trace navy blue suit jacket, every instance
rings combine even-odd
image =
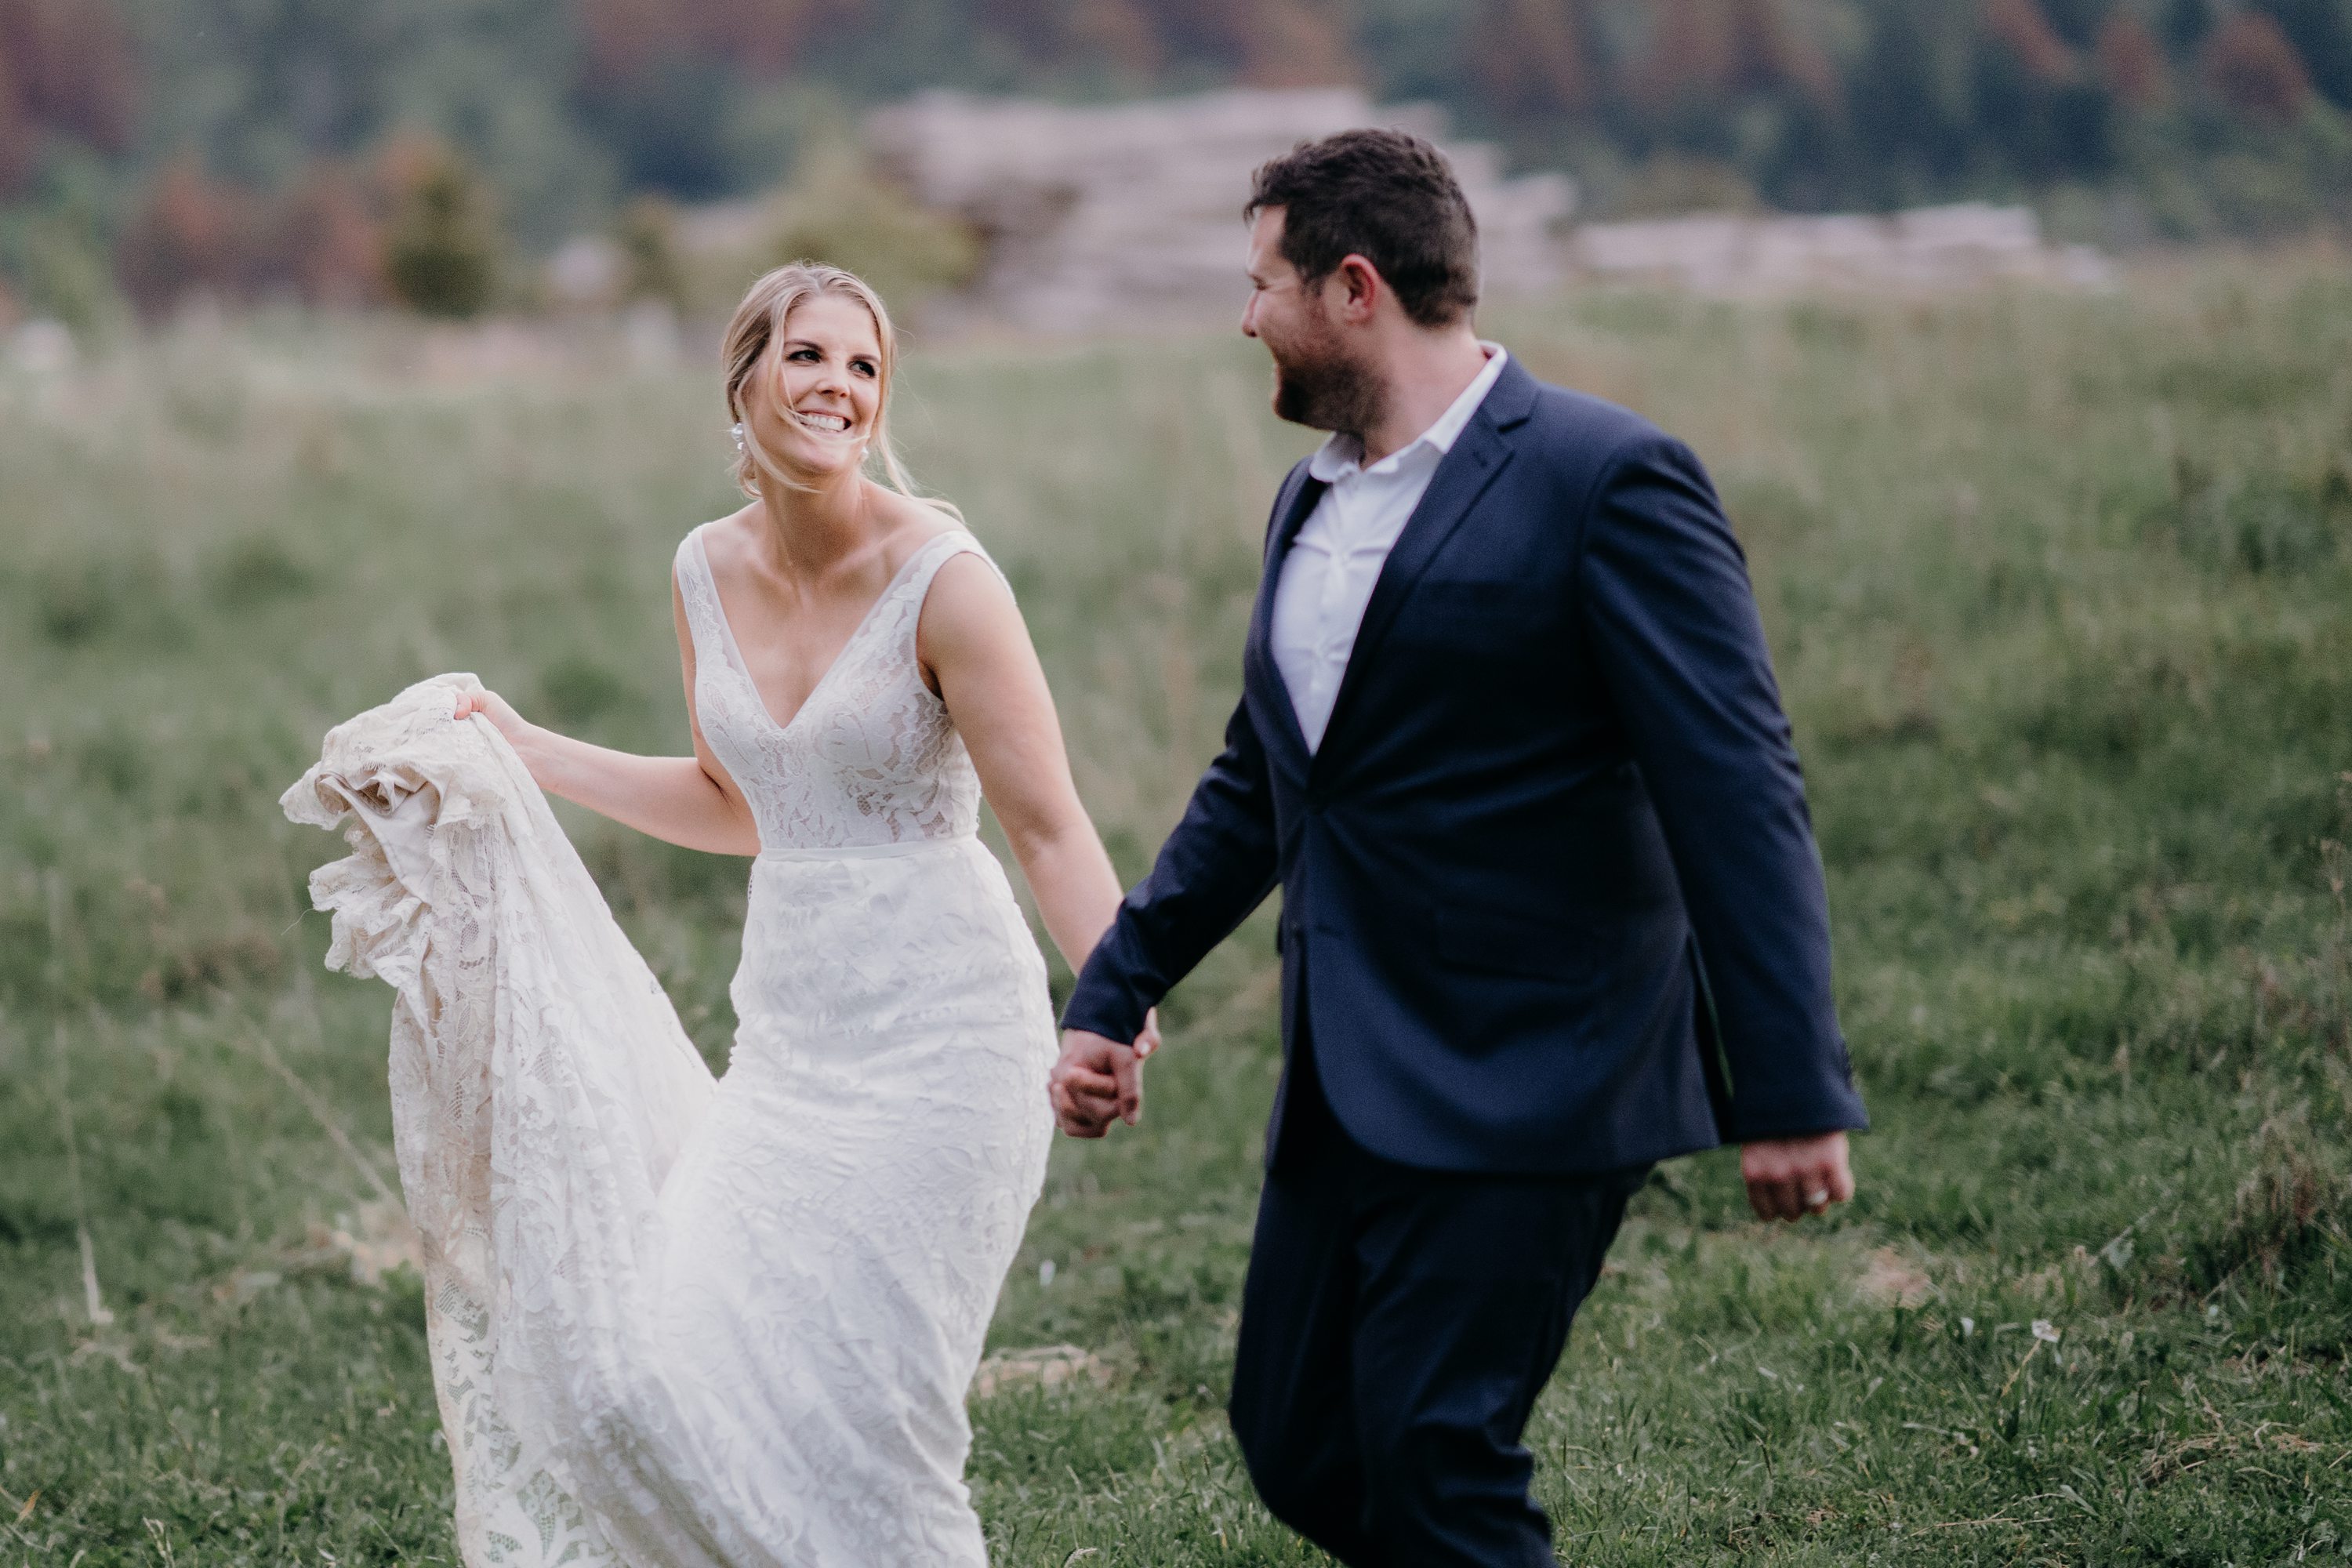
[[[1512,359],[1439,468],[1379,574],[1321,746],[1310,755],[1268,643],[1272,600],[1285,554],[1323,490],[1300,463],[1278,492],[1228,743],[1078,978],[1064,1024],[1129,1041],[1151,1006],[1280,884],[1285,1053],[1305,1019],[1324,1097],[1344,1129],[1371,1152],[1410,1165],[1462,1172],[1570,1173],[1614,1169],[1716,1145],[1865,1125],[1832,1004],[1825,891],[1799,770],[1741,552],[1705,473],[1689,450],[1627,410],[1537,381]]]

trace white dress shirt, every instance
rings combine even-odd
[[[1368,467],[1361,466],[1362,445],[1357,437],[1334,433],[1308,460],[1309,476],[1328,486],[1279,566],[1271,619],[1271,649],[1310,753],[1320,748],[1370,597],[1391,550],[1423,498],[1436,469],[1500,374],[1507,357],[1499,344],[1482,342],[1488,355],[1485,367],[1439,418],[1415,440]]]

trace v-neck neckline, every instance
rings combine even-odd
[[[950,529],[924,542],[903,563],[878,595],[870,603],[849,635],[788,721],[777,721],[752,673],[726,612],[715,574],[710,565],[701,530],[697,528],[692,537],[705,580],[709,585],[714,613],[736,668],[749,688],[761,719],[780,736],[787,734],[824,691],[882,607],[898,589],[915,565],[937,542],[957,531]]]

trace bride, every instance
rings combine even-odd
[[[975,836],[984,790],[1065,958],[1080,967],[1121,898],[1111,866],[1076,797],[1047,687],[1007,584],[950,507],[915,499],[889,444],[886,416],[897,345],[881,300],[851,273],[803,262],[768,273],[742,300],[725,335],[726,390],[748,507],[690,531],[676,554],[673,601],[695,755],[638,757],[548,731],[467,677],[438,677],[331,733],[322,763],[286,797],[289,814],[324,826],[350,817],[354,856],[313,876],[314,900],[337,913],[333,963],[395,984],[393,1086],[403,1185],[427,1247],[428,1324],[468,1564],[608,1561],[658,1566],[985,1564],[982,1532],[961,1478],[971,1438],[963,1405],[993,1303],[1041,1185],[1050,1131],[1045,1078],[1055,1048],[1044,964],[1001,868]],[[733,999],[740,1021],[727,1075],[714,1085],[531,784],[673,844],[755,858]]]

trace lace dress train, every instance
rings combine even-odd
[[[933,574],[976,542],[958,530],[927,543],[895,578],[799,713],[780,726],[766,710],[732,638],[697,533],[681,544],[676,570],[697,653],[696,711],[706,739],[752,805],[761,836],[732,997],[740,1022],[727,1075],[714,1081],[515,753],[487,721],[448,717],[472,677],[440,676],[339,727],[283,804],[295,820],[343,828],[353,853],[312,874],[312,900],[335,917],[329,964],[393,986],[391,1085],[403,1191],[425,1245],[428,1331],[468,1565],[616,1562],[662,1568],[985,1563],[985,1549],[961,1477],[971,1437],[963,1404],[996,1295],[1042,1182],[1050,1130],[1044,1085],[1055,1042],[1043,963],[1000,866],[976,837],[979,789],[967,753],[914,660],[914,627]]]

